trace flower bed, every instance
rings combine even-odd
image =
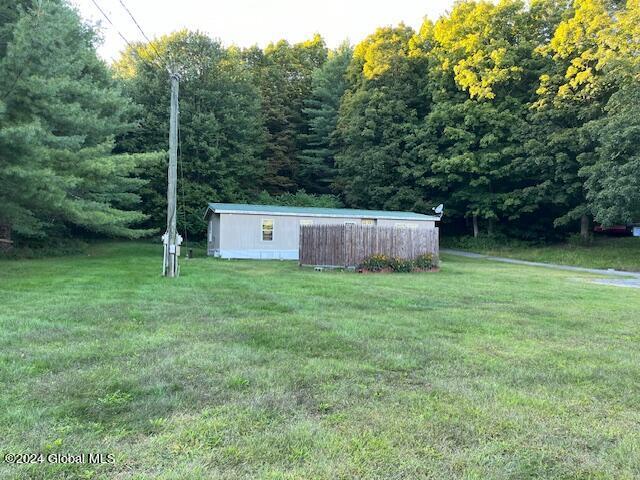
[[[428,253],[419,256],[412,260],[395,257],[391,257],[383,254],[374,254],[364,259],[357,269],[361,273],[380,273],[389,272],[404,273],[415,272],[438,271],[438,257],[432,254]]]

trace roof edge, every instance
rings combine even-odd
[[[388,212],[388,214],[383,216],[372,213],[370,214],[364,213],[365,211],[355,214],[340,214],[301,212],[289,212],[246,210],[226,208],[222,211],[217,212],[213,203],[210,203],[204,213],[205,220],[210,213],[218,213],[239,214],[256,215],[289,216],[323,217],[328,218],[362,218],[400,220],[408,221],[412,220],[419,221],[441,221],[441,216],[429,215],[413,212],[402,212],[409,214],[416,215],[416,217],[398,216],[392,214],[395,212]],[[302,208],[316,208],[314,207],[299,207]],[[271,205],[265,205],[266,208]],[[281,207],[276,205],[274,207]]]

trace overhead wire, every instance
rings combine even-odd
[[[90,0],[115,31],[131,50],[131,52],[137,56],[141,61],[149,66],[153,67],[154,65],[142,57],[135,46],[119,31],[113,22],[110,18],[100,6],[97,2],[97,0]],[[155,67],[166,68],[163,64],[155,64]]]
[[[119,0],[119,2],[122,7],[127,13],[148,44],[153,50],[155,53],[157,58],[163,62],[165,68],[170,71],[168,64],[165,57],[160,53],[154,44],[145,33],[140,24],[136,19],[132,13],[122,0]]]
[[[184,227],[183,231],[184,235],[185,248],[188,248],[188,239],[187,220],[185,194],[184,167],[182,159],[182,150],[180,126],[178,121],[177,135],[178,137],[178,161],[180,168],[181,180],[180,178],[181,188],[181,199]],[[165,57],[159,51],[143,30],[140,24],[132,13],[122,0],[118,0],[120,4],[127,13],[135,25],[156,55],[156,60],[161,63],[159,66],[165,69],[171,74],[174,75]],[[136,51],[133,46],[115,26],[111,20],[97,3],[97,0],[91,0],[92,2],[119,35],[131,49],[132,51]],[[139,54],[137,56],[143,61],[145,61]]]

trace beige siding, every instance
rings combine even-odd
[[[352,223],[361,224],[363,219],[357,218],[323,217],[316,217],[284,215],[221,213],[212,215],[209,220],[218,217],[208,227],[213,229],[216,241],[210,243],[210,254],[220,254],[224,257],[239,258],[298,258],[300,224],[310,222],[315,225]],[[383,226],[394,226],[398,224],[417,224],[422,228],[435,228],[435,221],[413,220],[409,221],[382,219],[378,219],[377,224]],[[262,223],[263,219],[273,220],[273,241],[262,241]]]
[[[220,214],[213,214],[209,216],[207,234],[208,253],[212,254],[220,248]]]

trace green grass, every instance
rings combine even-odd
[[[8,452],[114,453],[116,463],[97,465],[9,465],[0,461],[0,478],[208,479],[495,478],[639,478],[640,466],[640,291],[588,283],[588,276],[444,256],[441,273],[364,275],[299,269],[294,262],[229,261],[201,258],[182,262],[182,277],[172,280],[160,277],[160,251],[158,246],[116,243],[92,246],[89,256],[0,262],[0,456]]]
[[[474,252],[538,262],[554,263],[584,267],[606,269],[610,268],[627,271],[640,272],[640,238],[628,237],[619,238],[613,237],[596,237],[591,244],[567,243],[535,246],[516,242],[507,242],[506,246],[493,241],[475,240],[471,238],[459,239],[445,239],[443,246],[462,249]]]

